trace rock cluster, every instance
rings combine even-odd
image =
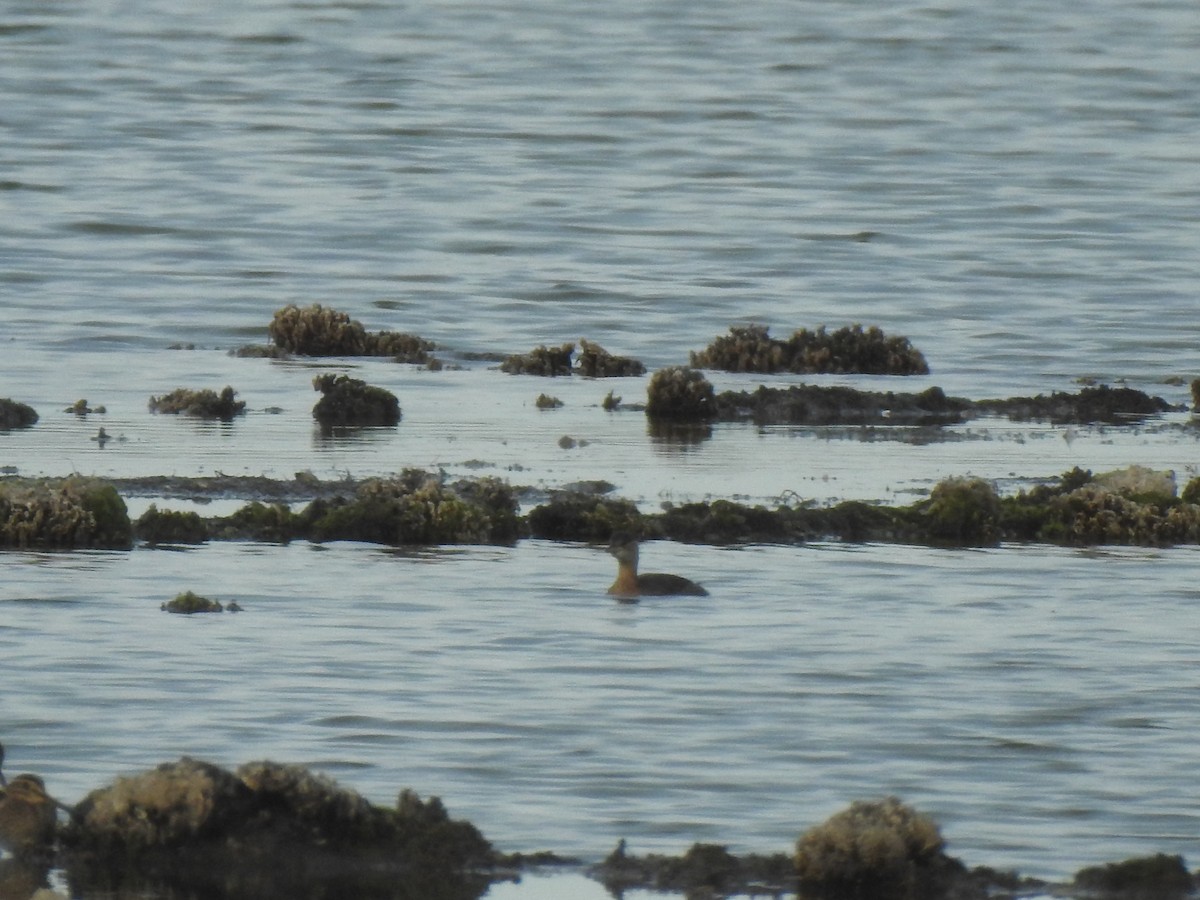
[[[402,362],[428,364],[431,360],[430,351],[436,349],[434,343],[414,335],[390,331],[368,332],[362,324],[345,313],[319,304],[315,304],[305,308],[289,305],[277,311],[268,327],[268,336],[276,346],[288,352],[308,356],[391,356]]]
[[[929,369],[924,356],[904,337],[889,337],[876,326],[864,330],[859,324],[829,332],[824,325],[813,331],[803,329],[796,331],[789,339],[782,341],[770,338],[767,326],[750,325],[731,328],[729,335],[717,337],[704,351],[690,353],[691,366],[737,372],[814,374],[819,373],[851,373],[885,375],[906,375],[927,374]]]
[[[219,394],[210,389],[193,390],[180,388],[162,396],[152,396],[149,401],[149,409],[154,413],[178,414],[201,418],[229,421],[245,412],[246,402],[235,400],[236,392],[231,386],[226,386]]]

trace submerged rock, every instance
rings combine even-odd
[[[38,421],[38,414],[32,407],[12,399],[2,398],[0,402],[0,429],[8,429],[30,427]]]
[[[309,356],[393,356],[400,362],[428,364],[431,360],[430,351],[437,349],[434,343],[412,334],[384,331],[368,333],[363,325],[343,312],[317,304],[302,308],[293,304],[276,311],[268,329],[268,336],[276,346],[289,352]]]
[[[124,501],[111,484],[97,479],[69,478],[64,480],[16,480],[0,482],[0,547],[74,549],[127,549],[132,546],[132,527]]]
[[[814,374],[821,373],[850,373],[888,375],[928,374],[929,369],[924,357],[905,337],[887,337],[882,330],[873,326],[865,330],[858,324],[829,332],[822,326],[815,331],[797,330],[786,342],[770,338],[767,326],[752,325],[731,328],[729,335],[719,337],[703,351],[690,353],[691,366],[737,372]]]
[[[179,414],[201,418],[229,421],[245,412],[246,402],[235,400],[236,392],[232,387],[227,386],[218,394],[210,389],[192,390],[180,388],[160,397],[152,396],[149,401],[149,409],[154,413]]]
[[[796,872],[787,854],[734,856],[722,845],[696,843],[681,856],[651,854],[640,856],[627,853],[626,842],[621,840],[614,851],[600,864],[589,869],[588,874],[603,884],[614,896],[619,897],[627,890],[646,890],[681,893],[690,898],[761,894],[779,896],[792,890]]]
[[[974,405],[980,414],[1002,415],[1016,421],[1044,420],[1059,424],[1128,424],[1167,412],[1187,408],[1173,406],[1163,399],[1132,388],[1100,386],[1082,388],[1078,393],[1055,392],[1050,395],[979,401]]]
[[[716,397],[717,417],[725,421],[751,420],[759,424],[831,425],[836,424],[861,425],[940,425],[961,423],[975,407],[968,399],[948,397],[938,386],[919,393],[875,392],[839,386],[796,385],[785,388],[760,387],[753,392],[725,391]]]
[[[313,387],[323,395],[313,408],[313,416],[323,427],[348,426],[355,427],[378,426],[395,426],[401,419],[401,411],[398,399],[385,389],[369,385],[364,381],[347,376],[328,373],[314,377]]]
[[[160,608],[164,611],[177,614],[216,613],[223,612],[224,608],[220,602],[200,596],[191,591],[187,591],[178,595],[170,601],[162,604]]]
[[[1135,858],[1116,863],[1084,868],[1077,872],[1073,884],[1093,896],[1123,900],[1169,900],[1191,896],[1200,886],[1197,880],[1187,869],[1182,856],[1159,854],[1149,857]]]

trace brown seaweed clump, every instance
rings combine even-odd
[[[564,404],[559,398],[543,393],[536,398],[535,405],[538,410],[547,410],[561,408]]]
[[[824,373],[842,374],[909,375],[928,374],[929,368],[924,356],[904,337],[889,337],[878,327],[873,326],[865,330],[858,324],[830,332],[822,325],[816,331],[798,330],[786,342],[770,338],[767,326],[753,325],[731,328],[729,335],[719,337],[703,351],[690,353],[691,366],[736,372],[813,374]]]
[[[1188,870],[1182,857],[1177,855],[1157,854],[1153,856],[1134,858],[1120,862],[1080,869],[1074,876],[1074,885],[1092,895],[1130,900],[1169,900],[1191,896],[1197,887],[1197,881]]]
[[[926,900],[944,895],[944,883],[947,870],[961,872],[962,866],[944,854],[944,842],[936,822],[893,797],[878,801],[858,801],[820,825],[806,831],[797,842],[795,861],[802,896],[818,898],[872,898],[876,900]]]
[[[552,495],[549,502],[533,508],[526,517],[531,536],[543,539],[607,542],[615,531],[642,533],[642,518],[635,504],[629,500],[600,497],[585,491],[562,491]]]
[[[505,358],[500,367],[501,371],[510,374],[525,374],[552,377],[570,375],[572,371],[572,358],[575,348],[575,343],[564,343],[561,347],[553,348],[541,345],[525,355],[512,355]]]
[[[644,364],[634,358],[613,355],[600,345],[581,338],[579,355],[576,361],[576,371],[583,376],[596,378],[640,376],[646,372]]]
[[[203,518],[193,511],[160,510],[154,503],[134,522],[134,535],[152,547],[161,544],[203,544],[209,538],[208,529]]]
[[[391,356],[401,362],[426,364],[431,361],[430,352],[436,348],[434,343],[414,335],[397,332],[382,331],[375,333],[368,333],[363,325],[343,312],[317,304],[304,308],[292,304],[276,311],[268,329],[268,335],[275,345],[289,352],[309,356]]]
[[[918,393],[865,391],[845,386],[823,386],[803,384],[780,388],[759,387],[754,391],[724,391],[716,397],[717,417],[724,421],[752,420],[758,424],[825,425],[860,425],[919,426],[955,424],[964,421],[974,409],[974,404],[966,399],[947,396],[940,387],[935,386]]]
[[[12,481],[0,483],[0,547],[74,549],[128,549],[132,546],[133,532],[125,503],[112,485],[100,480],[81,478],[71,478],[61,481]]]
[[[230,421],[236,416],[244,414],[246,402],[235,400],[236,392],[232,387],[227,386],[218,394],[210,389],[192,390],[180,388],[160,397],[152,396],[149,401],[149,408],[153,413],[180,414],[200,418]]]
[[[301,515],[301,519],[310,523],[307,534],[313,541],[354,540],[399,545],[457,543],[512,543],[519,534],[518,504],[511,487],[497,479],[483,479],[463,484],[462,494],[446,485],[442,476],[411,469],[392,477],[367,480],[360,485],[353,499],[347,502],[316,500]]]
[[[161,604],[161,610],[177,614],[214,613],[223,612],[225,608],[220,602],[200,596],[189,590],[178,595],[170,601]]]
[[[1002,505],[1001,500],[991,483],[979,478],[949,478],[937,484],[932,490],[928,503],[924,505],[926,534],[931,542],[959,546],[994,546],[999,544],[1001,535]]]
[[[717,413],[715,394],[712,384],[698,370],[686,367],[668,367],[655,372],[649,381],[646,415],[653,419],[666,419],[676,421],[697,422],[711,420]]]
[[[1042,420],[1058,424],[1126,424],[1135,423],[1177,409],[1165,400],[1133,388],[1099,385],[1082,389],[1077,393],[1055,392],[1048,396],[1022,397],[978,401],[975,405],[979,413],[1004,415],[1015,421]]]
[[[3,397],[0,401],[0,429],[8,429],[30,427],[38,421],[38,414],[34,409],[26,404]]]
[[[389,391],[348,376],[329,373],[314,377],[313,387],[323,395],[313,408],[313,417],[325,428],[340,426],[395,426],[401,419],[401,411],[398,399]]]

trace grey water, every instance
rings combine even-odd
[[[1106,3],[612,2],[83,2],[0,3],[0,393],[36,407],[35,428],[0,434],[0,467],[24,475],[376,474],[411,465],[547,488],[602,477],[644,507],[701,498],[911,501],[943,477],[972,473],[1012,487],[1081,465],[1099,470],[1137,464],[1197,475],[1197,441],[1187,413],[1127,429],[987,422],[928,436],[721,425],[695,446],[656,441],[636,411],[602,412],[606,392],[641,401],[646,379],[539,379],[504,375],[470,353],[511,353],[586,338],[655,368],[678,363],[736,323],[768,323],[775,333],[860,322],[911,338],[933,371],[885,387],[982,397],[1076,389],[1082,381],[1123,382],[1184,404],[1197,369],[1200,17],[1186,0]],[[678,852],[698,839],[770,853],[852,801],[893,792],[939,819],[951,851],[967,861],[1060,878],[1082,865],[1157,851],[1195,854],[1198,818],[1190,783],[1196,757],[1195,551],[1016,547],[965,553],[906,547],[647,547],[647,564],[704,581],[711,598],[617,606],[604,596],[612,561],[593,547],[524,542],[513,548],[216,545],[187,551],[0,555],[0,731],[13,767],[35,769],[68,801],[112,779],[188,753],[233,766],[262,756],[311,764],[381,803],[406,786],[437,795],[505,850],[551,849],[596,860],[624,836],[634,851]],[[261,361],[227,356],[235,346],[264,342],[272,312],[287,303],[335,305],[371,327],[414,332],[437,342],[449,368],[435,373],[382,361]],[[330,440],[313,429],[311,376],[332,367],[395,390],[406,414],[399,428]],[[177,388],[227,385],[250,405],[231,425],[193,424],[147,413],[147,397]],[[239,601],[246,613],[184,620],[157,607],[183,588]],[[82,396],[109,412],[82,420],[61,411]],[[719,386],[750,387],[766,379],[709,373]],[[541,391],[566,401],[550,414],[532,406]],[[884,379],[825,378],[878,389]]]

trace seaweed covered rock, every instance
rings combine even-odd
[[[1191,896],[1198,886],[1196,880],[1187,869],[1182,856],[1157,854],[1153,856],[1134,858],[1116,863],[1084,868],[1075,874],[1074,885],[1093,896],[1123,900],[1169,900]]]
[[[414,335],[404,333],[384,331],[369,334],[362,324],[340,311],[315,304],[305,308],[289,305],[276,311],[268,329],[268,335],[275,345],[289,352],[309,356],[391,356],[402,362],[415,363],[430,363],[430,352],[436,348],[434,343]]]
[[[978,401],[976,405],[979,413],[1005,416],[1016,421],[1043,420],[1058,424],[1130,424],[1177,409],[1163,399],[1132,388],[1101,385],[1084,388],[1077,393],[1055,392],[1048,396],[1022,397]]]
[[[999,543],[1001,535],[1002,503],[992,484],[980,478],[949,478],[933,487],[928,503],[924,507],[926,533],[932,542],[961,546],[993,546]]]
[[[735,856],[723,845],[695,843],[681,856],[650,854],[641,856],[628,853],[623,839],[614,851],[600,864],[591,868],[588,874],[601,882],[617,898],[630,889],[681,893],[688,898],[758,895],[780,896],[790,891],[794,877],[793,861],[785,854]]]
[[[178,595],[170,601],[163,603],[160,608],[164,611],[171,613],[189,615],[199,613],[216,613],[223,612],[225,608],[220,602],[198,595],[191,591],[187,591]]]
[[[203,518],[193,511],[159,510],[156,504],[152,504],[134,523],[134,536],[152,546],[163,544],[203,544],[208,538],[208,529]]]
[[[820,825],[806,831],[797,842],[795,860],[802,896],[817,898],[871,898],[875,900],[930,900],[944,895],[948,874],[962,872],[961,864],[946,856],[940,830],[934,821],[893,797],[878,801],[858,801]]]
[[[0,546],[28,548],[81,549],[127,549],[132,546],[133,530],[124,501],[112,485],[100,480],[81,478],[70,478],[62,481],[16,481],[0,482]]]
[[[770,338],[767,326],[754,325],[731,328],[729,335],[719,337],[703,351],[690,353],[691,366],[736,372],[816,374],[821,373],[852,373],[886,375],[904,375],[927,374],[929,370],[925,357],[904,337],[889,337],[878,327],[863,328],[856,324],[829,333],[824,325],[813,331],[798,329],[786,342]]]
[[[236,400],[236,391],[228,385],[219,394],[210,389],[193,390],[179,388],[163,396],[152,396],[149,401],[149,409],[154,413],[178,414],[201,418],[229,421],[235,417],[244,414],[246,403]]]
[[[935,386],[919,393],[865,391],[844,386],[793,385],[786,388],[770,388],[762,385],[754,391],[725,391],[716,397],[717,417],[725,421],[751,420],[759,424],[829,425],[836,424],[865,425],[942,425],[960,423],[972,412],[973,404],[969,400],[947,396],[941,388]]]
[[[0,401],[0,429],[8,429],[30,427],[38,421],[38,414],[34,409],[26,404],[3,397]]]
[[[629,500],[600,497],[592,493],[577,491],[564,491],[553,494],[548,502],[531,509],[526,517],[529,530],[532,537],[551,540],[607,541],[615,531],[641,532],[641,517],[635,504]]]
[[[310,524],[307,531],[311,539],[318,541],[353,540],[392,544],[507,543],[515,539],[518,526],[516,497],[507,485],[494,478],[468,484],[462,495],[444,483],[444,477],[417,470],[407,470],[396,476],[365,481],[358,488],[353,499],[345,502],[314,501],[301,517]]]
[[[696,369],[685,367],[669,367],[656,371],[649,381],[646,415],[653,419],[694,422],[711,420],[717,413],[715,395],[712,384]]]
[[[633,358],[613,355],[600,345],[581,339],[579,355],[575,363],[576,371],[583,376],[597,378],[639,376],[645,373],[645,366],[639,361]]]
[[[172,867],[189,855],[201,854],[202,859],[214,866],[245,864],[247,860],[284,861],[337,851],[351,852],[351,869],[372,858],[375,865],[409,873],[417,870],[452,873],[491,866],[497,858],[490,844],[471,823],[451,820],[437,799],[424,803],[409,791],[401,795],[401,803],[395,810],[374,806],[357,793],[303,767],[267,762],[245,764],[235,774],[211,764],[186,757],[137,776],[118,778],[111,786],[91,792],[76,808],[63,840],[73,858],[111,869],[165,858]]]
[[[398,399],[389,391],[348,376],[326,373],[315,377],[313,381],[314,389],[321,392],[322,397],[313,407],[313,416],[323,427],[348,426],[356,427],[371,426],[394,426],[401,420],[401,411]]]
[[[551,348],[544,345],[539,346],[527,354],[521,355],[512,355],[505,358],[500,367],[501,371],[510,374],[525,374],[552,377],[568,375],[572,374],[572,358],[575,348],[575,343],[565,343],[557,348]]]
[[[229,515],[210,520],[206,527],[213,537],[226,540],[248,540],[284,544],[303,535],[304,526],[301,519],[284,503],[265,504],[259,501],[252,501]]]

